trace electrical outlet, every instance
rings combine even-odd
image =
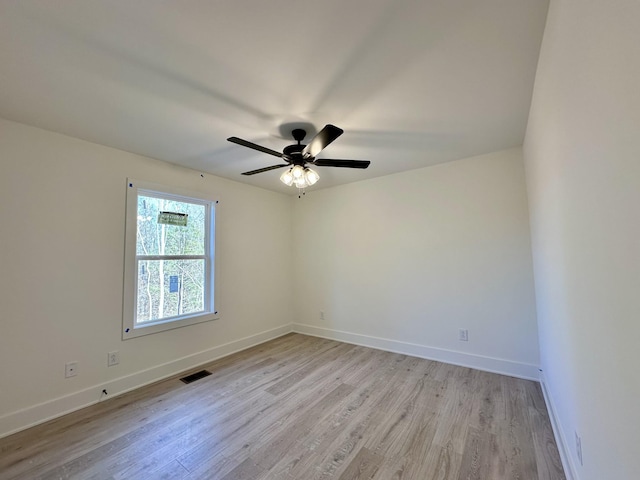
[[[119,352],[117,351],[113,351],[108,353],[108,365],[109,367],[114,366],[119,364]]]
[[[75,362],[69,362],[65,364],[65,378],[68,378],[73,377],[77,375],[77,362],[73,361]]]
[[[320,320],[324,320],[325,318],[325,313],[324,311],[320,311]]]
[[[583,465],[583,459],[581,443],[581,437],[576,433],[578,432],[574,432],[575,436],[576,454],[578,459],[580,463],[580,465]]]
[[[468,330],[466,329],[459,329],[459,341],[468,341]]]

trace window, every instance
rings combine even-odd
[[[128,179],[127,198],[123,327],[123,339],[130,338],[211,320],[218,317],[215,300],[215,213],[217,201],[204,196],[172,188]]]

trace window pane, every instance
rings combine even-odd
[[[138,261],[138,276],[137,323],[161,320],[166,318],[204,312],[205,261],[198,258],[198,260],[152,260]]]
[[[205,219],[206,209],[204,205],[139,195],[137,213],[137,255],[205,255]],[[159,212],[168,212],[182,214],[186,214],[186,226],[159,223]]]

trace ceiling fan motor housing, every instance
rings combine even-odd
[[[302,151],[306,145],[298,144],[293,144],[295,145],[290,145],[284,148],[283,153],[283,157],[290,162],[295,165],[303,165],[305,162],[302,155]]]

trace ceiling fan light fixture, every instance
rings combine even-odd
[[[290,186],[295,185],[297,188],[302,189],[314,185],[320,178],[317,172],[309,168],[298,165],[296,165],[286,170],[280,177],[280,179],[285,185]]]

